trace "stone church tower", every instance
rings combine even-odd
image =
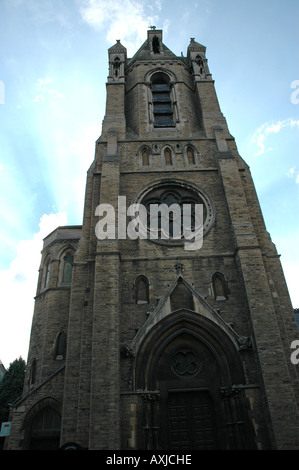
[[[101,136],[96,142],[95,157],[87,174],[85,205],[82,226],[59,227],[44,240],[23,395],[11,407],[12,430],[6,445],[7,449],[74,448],[118,450],[165,449],[299,449],[298,383],[297,370],[290,360],[290,346],[297,329],[287,288],[277,252],[266,229],[248,165],[242,159],[219,106],[204,47],[192,38],[185,56],[177,56],[163,44],[162,31],[151,27],[144,43],[132,58],[127,58],[127,50],[119,41],[109,49],[109,68],[106,109]],[[125,219],[127,228],[134,218],[118,205],[121,200],[127,208],[139,203],[148,210],[151,204],[189,206],[193,225],[196,204],[203,206],[203,243],[199,249],[188,249],[183,238],[173,237],[176,220],[170,213],[168,239],[159,228],[156,238],[150,238],[147,225],[142,236],[128,236],[121,223]],[[104,203],[115,209],[116,234],[110,231],[104,240],[96,235]]]

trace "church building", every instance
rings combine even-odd
[[[206,55],[206,47],[191,38],[186,55],[177,56],[163,43],[163,31],[151,26],[144,43],[131,59],[119,39],[108,51],[109,67],[106,108],[100,136],[96,142],[94,159],[88,170],[82,226],[60,226],[44,239],[23,394],[11,407],[11,434],[6,440],[6,449],[170,450],[299,449],[299,386],[296,366],[290,361],[292,340],[296,339],[297,327],[278,253],[266,229],[249,167],[240,155],[220,108]],[[186,220],[192,236],[185,232]],[[168,229],[163,225],[166,214]]]

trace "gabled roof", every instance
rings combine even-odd
[[[133,339],[125,344],[122,345],[122,351],[126,354],[136,354],[143,340],[152,328],[162,320],[173,313],[181,310],[183,315],[184,311],[190,311],[190,308],[181,308],[178,310],[173,310],[171,303],[171,296],[180,283],[184,285],[185,289],[189,290],[190,294],[193,299],[193,306],[192,311],[199,315],[199,321],[201,316],[212,322],[224,331],[234,344],[237,350],[251,348],[251,339],[246,337],[239,336],[237,332],[226,322],[224,320],[217,310],[210,306],[204,297],[196,291],[192,285],[183,277],[179,272],[174,282],[170,285],[167,291],[154,310],[150,312],[147,320],[138,331]]]
[[[156,60],[161,60],[161,58],[166,59],[177,59],[177,57],[163,42],[162,44],[163,50],[163,54],[151,54],[150,44],[149,43],[149,39],[147,39],[131,59],[129,59],[130,61],[143,60],[149,60],[149,59],[153,60],[158,59]]]
[[[116,40],[117,42],[107,50],[110,52],[117,51],[121,51],[125,52],[126,51],[126,47],[121,44],[120,40]]]
[[[205,46],[201,44],[196,41],[195,42],[195,38],[190,38],[190,43],[188,47],[188,51],[189,50],[193,48],[196,50],[198,49],[202,49],[206,50],[206,47]]]

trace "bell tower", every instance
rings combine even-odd
[[[71,448],[106,450],[299,449],[298,379],[296,367],[290,362],[290,346],[297,328],[279,257],[266,228],[248,165],[240,155],[219,104],[206,54],[206,47],[191,38],[186,55],[176,56],[164,43],[162,30],[151,27],[143,44],[130,59],[120,39],[108,51],[107,99],[101,134],[95,145],[95,156],[87,174],[83,222],[81,227],[60,227],[44,240],[23,396],[12,405],[12,433],[6,445],[10,449]],[[195,244],[197,232],[201,234],[201,244]],[[189,239],[185,230],[188,223],[192,235]],[[201,219],[196,218],[201,207]]]
[[[156,26],[152,26],[150,30],[148,32],[148,43],[150,50],[150,54],[152,55],[156,54],[160,54],[163,55],[163,49],[162,34],[162,30],[156,30]]]

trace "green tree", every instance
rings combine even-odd
[[[22,393],[25,373],[26,363],[21,357],[10,363],[8,370],[5,373],[0,383],[0,423],[8,421],[9,415],[9,404],[18,398]]]

